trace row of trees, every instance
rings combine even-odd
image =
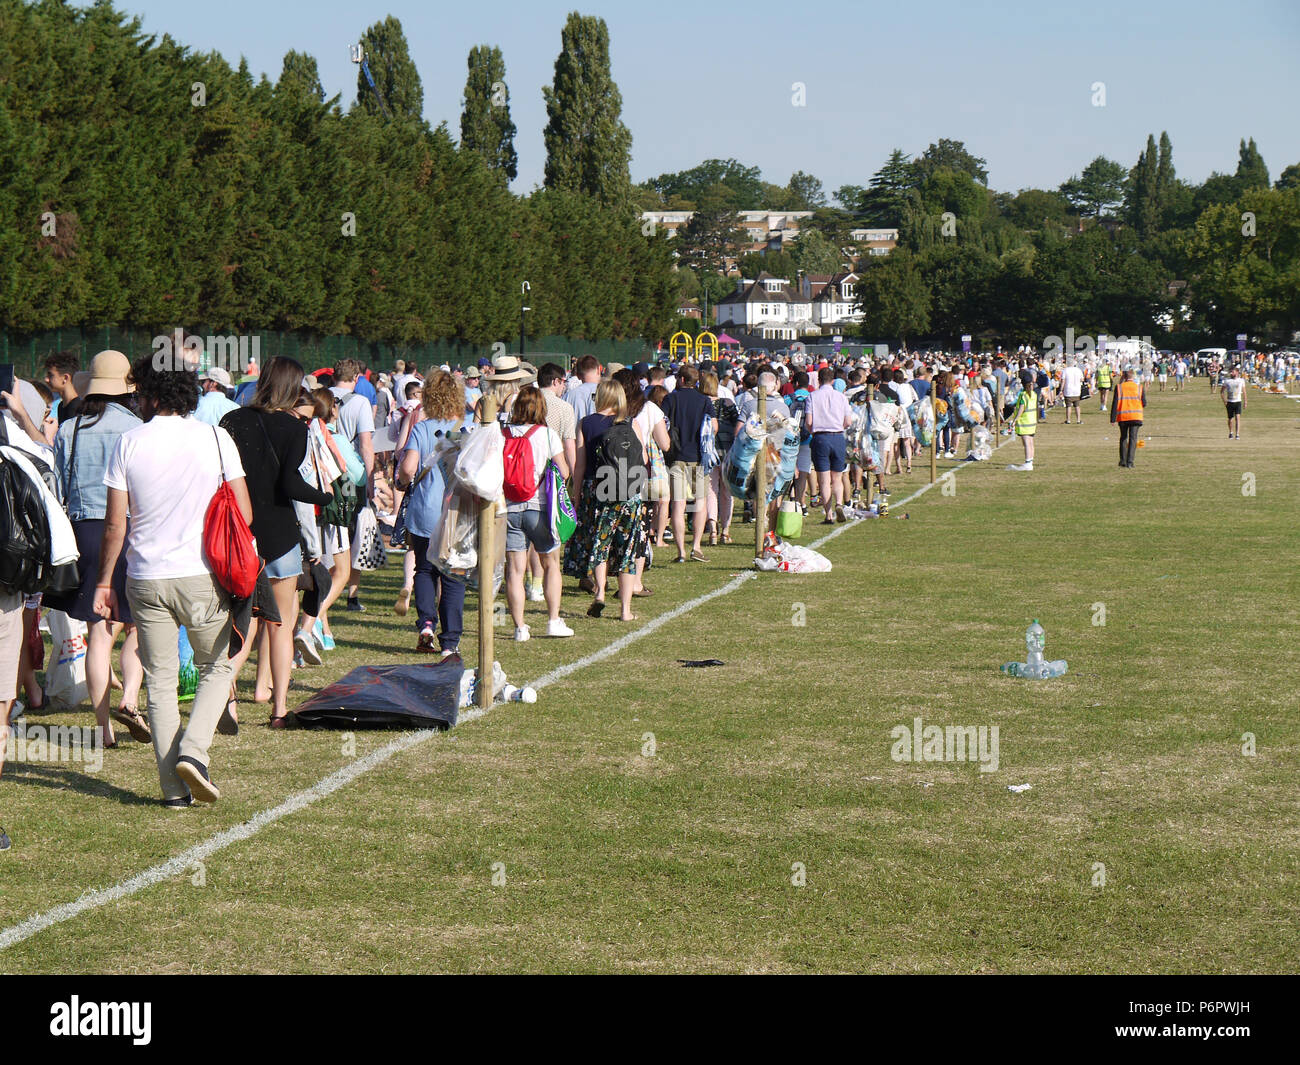
[[[852,251],[850,230],[860,227],[898,228],[899,250],[887,257],[860,261],[864,333],[877,339],[926,336],[953,342],[963,333],[1027,337],[1058,334],[1071,324],[1077,331],[1151,335],[1181,332],[1186,342],[1244,332],[1285,343],[1300,326],[1300,163],[1287,166],[1274,185],[1254,139],[1242,139],[1235,173],[1215,173],[1198,186],[1177,178],[1171,138],[1151,135],[1131,168],[1100,156],[1055,189],[1024,189],[1014,194],[989,189],[987,164],[960,141],[941,139],[913,159],[897,148],[865,184],[836,188],[834,206],[826,205],[818,179],[797,172],[785,189],[763,182],[761,173],[734,160],[711,160],[694,169],[660,176],[640,186],[639,196],[664,208],[693,209],[696,213],[679,235],[681,294],[715,300],[732,286],[720,269],[747,241],[735,226],[737,209],[812,209],[794,246],[740,257],[739,267],[746,278],[763,270],[793,280],[797,272],[833,273]]]
[[[658,338],[670,330],[677,293],[671,250],[662,236],[645,236],[630,202],[629,137],[609,70],[608,32],[602,20],[572,14],[564,26],[554,85],[547,89],[547,186],[521,198],[507,187],[517,168],[503,61],[498,48],[478,47],[470,53],[458,144],[445,125],[425,122],[421,82],[396,18],[375,24],[361,38],[376,90],[359,71],[357,101],[346,111],[323,91],[314,58],[291,50],[275,83],[213,54],[196,54],[167,37],[156,40],[106,2],[78,10],[59,0],[0,0],[0,263],[0,329],[29,333],[67,325],[196,326],[229,331],[279,329],[398,342],[451,338],[485,344],[517,333],[520,281],[531,281],[529,332],[586,338]]]
[[[858,217],[876,224],[897,224],[901,248],[887,259],[866,264],[858,294],[866,334],[879,337],[932,336],[950,341],[964,333],[1029,338],[1062,333],[1070,325],[1078,332],[1159,336],[1172,345],[1189,346],[1246,332],[1265,342],[1288,343],[1300,325],[1300,164],[1287,167],[1274,186],[1254,140],[1241,140],[1235,174],[1214,174],[1198,186],[1177,178],[1170,137],[1150,135],[1131,169],[1100,156],[1056,190],[1027,189],[1013,195],[987,189],[984,160],[971,156],[959,142],[940,142],[914,162],[896,152],[858,198]]]

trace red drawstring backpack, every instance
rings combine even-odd
[[[221,482],[206,511],[203,532],[203,545],[205,556],[218,583],[236,598],[246,599],[253,595],[263,564],[257,553],[256,543],[249,526],[244,520],[233,492],[225,477],[224,462],[215,426],[213,430],[221,463]]]
[[[522,437],[516,437],[503,426],[501,430],[505,438],[503,453],[504,475],[503,491],[507,501],[517,503],[525,502],[532,499],[538,488],[538,481],[533,450],[530,437],[542,426],[532,425]]]

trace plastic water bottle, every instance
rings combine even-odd
[[[1043,650],[1045,646],[1045,631],[1036,618],[1026,631],[1025,639],[1027,651],[1027,656],[1025,664],[1027,668],[1027,675],[1038,677],[1044,676],[1044,667]]]

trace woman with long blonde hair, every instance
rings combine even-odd
[[[424,385],[421,407],[423,418],[412,427],[398,465],[397,485],[409,494],[406,517],[407,537],[415,568],[413,583],[417,612],[417,651],[430,654],[440,652],[444,658],[457,653],[463,626],[465,579],[438,571],[428,557],[429,542],[438,528],[446,486],[441,459],[458,447],[462,437],[465,412],[465,388],[450,372],[431,370]],[[442,629],[435,637],[435,623]]]

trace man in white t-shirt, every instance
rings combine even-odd
[[[182,808],[196,801],[215,802],[221,794],[209,775],[209,750],[214,732],[229,699],[233,670],[229,656],[232,624],[230,596],[216,580],[204,552],[203,537],[207,509],[222,482],[229,483],[243,519],[251,524],[252,510],[239,453],[226,431],[191,418],[199,394],[195,372],[155,369],[148,354],[135,362],[130,373],[145,423],[121,435],[104,476],[108,497],[94,605],[95,613],[108,620],[119,614],[111,579],[124,543],[128,557],[126,589],[148,687],[148,713],[165,807]],[[188,725],[182,733],[177,696],[179,667],[178,628],[185,625],[199,679]]]
[[[1241,377],[1239,367],[1234,365],[1220,390],[1227,414],[1229,431],[1228,439],[1240,439],[1240,417],[1246,406],[1246,381]]]
[[[1072,359],[1061,372],[1061,385],[1065,408],[1065,423],[1070,425],[1070,413],[1072,409],[1075,416],[1075,424],[1081,424],[1081,410],[1080,403],[1084,378],[1083,372]]]

